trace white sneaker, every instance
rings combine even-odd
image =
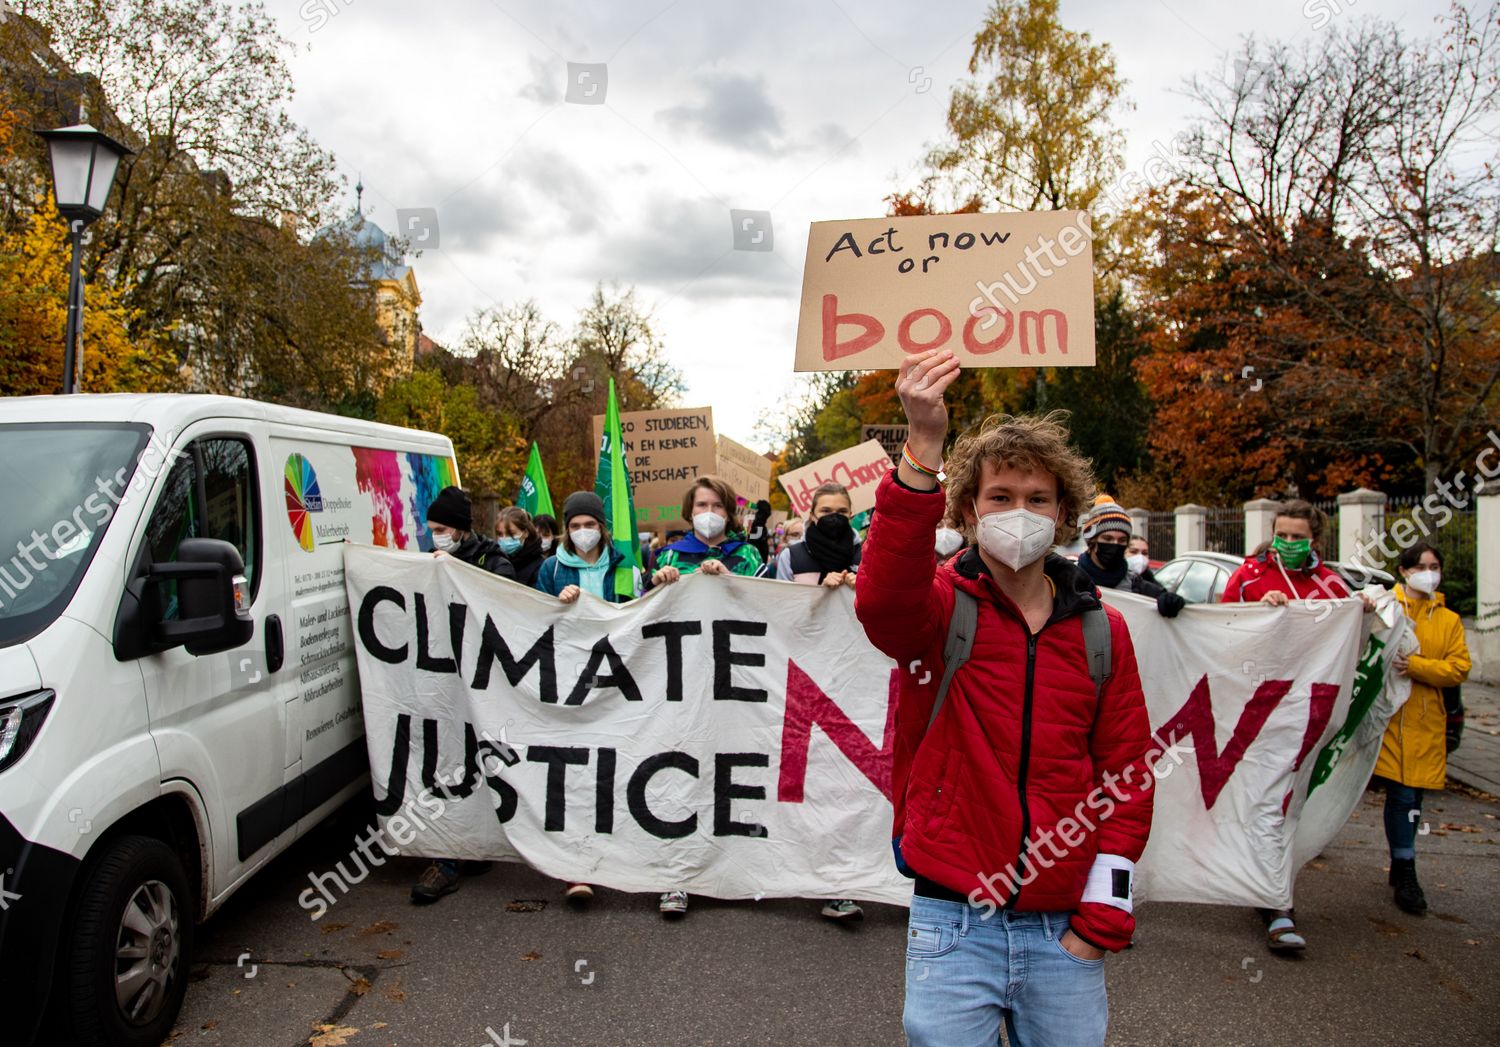
[[[688,908],[688,893],[680,891],[664,892],[660,897],[659,910],[664,917],[676,919],[684,916]]]

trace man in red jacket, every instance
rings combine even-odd
[[[1105,608],[1112,659],[1102,687],[1090,673],[1082,616],[1101,607],[1096,589],[1075,565],[1048,550],[1069,536],[1094,495],[1089,464],[1066,445],[1066,431],[1052,418],[994,418],[958,441],[946,462],[946,495],[939,485],[948,419],[943,394],[960,369],[951,352],[930,351],[904,360],[896,383],[911,429],[901,464],[878,488],[875,519],[856,584],[856,612],[873,644],[906,667],[899,689],[893,775],[897,859],[916,877],[909,924],[904,1026],[912,1047],[993,1047],[1003,1019],[1011,1043],[1027,1047],[1102,1045],[1107,1022],[1103,957],[1128,945],[1133,932],[1132,877],[1151,825],[1154,748],[1131,641],[1122,616]],[[976,598],[979,613],[970,657],[955,674],[936,718],[928,725],[944,669],[942,652],[959,590]],[[930,537],[945,514],[978,543],[948,563],[934,565]]]

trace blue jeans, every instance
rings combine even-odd
[[[903,1022],[909,1047],[996,1047],[999,1043],[1002,1018],[1012,1047],[1095,1047],[1104,1043],[1108,1013],[1103,959],[1088,962],[1065,951],[1059,940],[1068,927],[1068,913],[998,912],[982,920],[985,910],[957,902],[915,896],[912,901],[907,940],[906,995]]]
[[[1418,834],[1418,821],[1424,794],[1422,789],[1406,786],[1393,781],[1387,781],[1384,811],[1384,825],[1392,859],[1414,859],[1416,838]]]

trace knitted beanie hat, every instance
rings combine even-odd
[[[1133,531],[1133,523],[1128,513],[1108,495],[1100,495],[1083,522],[1083,537],[1086,542],[1090,542],[1106,531],[1115,530],[1124,533],[1128,538]]]
[[[450,486],[441,491],[429,506],[426,520],[466,532],[472,531],[472,514],[470,496],[458,487]]]

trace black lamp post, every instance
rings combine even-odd
[[[83,294],[81,275],[81,251],[85,227],[102,214],[121,159],[132,152],[123,145],[85,123],[37,133],[48,142],[57,210],[68,223],[71,243],[71,261],[65,351],[63,390],[65,394],[75,392],[78,361],[77,346],[82,324]]]

